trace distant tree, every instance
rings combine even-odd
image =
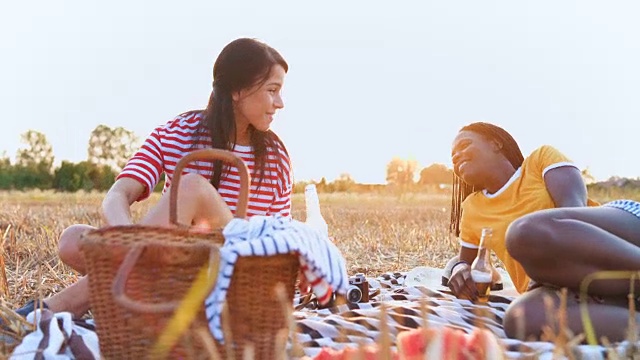
[[[394,185],[404,187],[406,187],[413,184],[415,175],[418,165],[417,161],[413,160],[406,160],[395,157],[387,164],[386,180],[389,185]]]
[[[67,161],[63,161],[60,167],[54,172],[53,188],[59,191],[74,192],[80,190],[87,190],[85,191],[95,190],[104,191],[109,189],[114,182],[117,174],[109,165],[99,165],[86,161],[78,163],[72,163]]]
[[[326,192],[329,190],[327,181],[325,177],[322,177],[320,181],[321,182],[316,183],[316,187],[318,192]]]
[[[115,179],[118,174],[111,166],[107,165],[97,165],[87,162],[87,165],[90,165],[89,168],[88,174],[92,184],[92,189],[101,191],[105,191],[109,190],[114,183]]]
[[[16,156],[16,164],[20,166],[37,168],[49,172],[52,170],[54,160],[53,149],[47,140],[45,135],[37,131],[30,130],[21,135],[22,142],[27,144],[27,148],[19,149]]]
[[[21,135],[23,142],[27,144],[27,148],[19,149],[16,156],[16,164],[13,169],[14,171],[14,184],[15,188],[19,189],[38,188],[42,189],[51,188],[53,177],[51,173],[54,160],[53,149],[47,140],[45,135],[37,131],[30,130]]]
[[[595,177],[591,174],[590,170],[588,167],[582,170],[581,169],[581,174],[584,181],[586,185],[591,184],[596,182],[596,181]]]
[[[0,189],[7,190],[13,188],[14,182],[13,175],[14,171],[13,167],[9,158],[4,151],[1,158],[0,156]]]
[[[89,186],[90,180],[88,176],[79,165],[65,160],[61,164],[55,171],[54,174],[53,186],[56,191],[74,192]]]
[[[356,183],[355,181],[350,174],[346,173],[342,173],[337,179],[333,181],[330,185],[332,185],[332,190],[336,192],[347,192],[351,190],[353,190],[352,189]]]
[[[300,182],[295,182],[293,186],[293,193],[296,194],[300,193],[304,193],[304,190],[307,184],[309,184],[309,182],[305,181],[298,181]]]
[[[91,133],[88,145],[88,161],[100,165],[106,165],[118,170],[120,170],[134,153],[138,145],[138,139],[133,132],[121,127],[113,128],[100,124]]]
[[[420,178],[418,182],[421,185],[435,185],[446,184],[451,183],[453,175],[453,170],[448,168],[445,165],[436,163],[422,169],[420,173]]]

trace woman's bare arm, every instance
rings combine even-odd
[[[140,182],[131,178],[120,178],[115,182],[106,195],[102,203],[102,210],[103,216],[107,224],[111,226],[124,225],[132,224],[132,220],[130,207],[140,196],[144,192],[145,188]]]

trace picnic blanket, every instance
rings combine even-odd
[[[443,287],[438,285],[422,286],[403,286],[405,273],[387,273],[375,278],[369,278],[370,287],[381,291],[368,303],[349,304],[319,310],[313,302],[293,313],[297,326],[292,335],[302,347],[304,355],[312,357],[319,353],[324,346],[337,349],[349,346],[356,347],[361,344],[375,343],[381,333],[382,323],[380,319],[383,303],[386,309],[386,322],[391,335],[391,341],[394,346],[395,336],[402,331],[422,326],[421,300],[427,304],[428,327],[450,326],[470,333],[480,322],[497,336],[506,349],[508,359],[554,359],[554,344],[546,342],[524,342],[506,338],[501,323],[505,310],[513,297],[497,293],[491,295],[489,303],[485,306],[474,304],[467,300],[456,299]],[[47,340],[47,334],[57,334],[55,338],[74,339],[73,346],[90,352],[94,355],[99,353],[96,337],[91,328],[92,324],[77,320],[70,322],[70,314],[60,313],[55,315],[56,322],[51,315],[38,317],[38,330],[25,337],[21,345],[16,348],[11,359],[34,358],[33,354],[40,353],[44,359],[78,358],[66,342]],[[607,349],[602,346],[578,345],[573,350],[575,359],[607,359]],[[630,345],[623,342],[614,347],[619,358],[625,358],[624,353]],[[294,306],[301,303],[302,297],[294,297]],[[484,315],[477,310],[486,310]],[[293,345],[290,339],[289,348]]]
[[[426,303],[428,327],[450,326],[471,333],[475,326],[482,324],[496,335],[507,351],[507,359],[558,359],[554,355],[554,344],[547,342],[527,342],[506,338],[502,325],[502,318],[513,296],[491,294],[488,305],[478,305],[466,300],[457,299],[444,287],[438,284],[439,277],[429,282],[431,286],[403,286],[406,273],[387,273],[375,278],[369,278],[371,288],[380,289],[380,294],[376,296],[368,303],[349,304],[327,309],[316,309],[314,304],[293,313],[298,326],[295,335],[297,340],[302,346],[305,355],[313,357],[324,347],[339,349],[349,346],[356,347],[360,344],[374,344],[380,337],[382,307],[385,306],[387,327],[391,335],[391,341],[394,346],[395,336],[402,331],[417,328],[423,325],[423,317],[421,309],[421,301]],[[607,359],[607,349],[602,346],[579,345],[574,348],[572,353],[576,359]],[[617,345],[614,350],[621,359],[629,347],[626,342]],[[300,302],[300,297],[295,300]]]

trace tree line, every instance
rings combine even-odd
[[[442,164],[435,163],[423,168],[417,173],[419,169],[417,161],[413,160],[407,160],[395,157],[387,164],[386,173],[386,180],[388,185],[400,187],[408,187],[451,184],[453,176],[453,170]],[[419,176],[416,182],[416,172]]]
[[[53,148],[44,134],[34,130],[30,130],[20,136],[25,146],[17,151],[14,162],[5,154],[0,157],[0,190],[53,189],[57,191],[70,192],[81,190],[92,190],[105,191],[110,188],[119,172],[139,146],[139,140],[133,132],[121,127],[112,128],[105,125],[99,125],[91,133],[87,142],[87,159],[76,163],[64,159],[58,166],[54,166],[54,155]],[[349,173],[344,173],[329,183],[324,177],[318,182],[313,181],[320,192],[369,192],[393,189],[395,191],[413,191],[426,186],[449,184],[452,178],[452,170],[441,164],[433,164],[420,170],[418,181],[414,180],[419,169],[416,161],[393,158],[386,167],[386,184],[358,184]],[[294,184],[294,192],[303,192],[308,182],[301,181]],[[161,189],[161,183],[155,190]]]
[[[318,183],[314,181],[306,182],[296,182],[294,189],[294,193],[304,192],[304,188],[308,183],[315,183],[319,192],[387,192],[397,193],[427,191],[431,192],[436,191],[448,191],[453,178],[453,170],[442,164],[435,163],[421,169],[416,160],[408,160],[395,157],[386,166],[386,184],[366,184],[358,183],[347,173],[342,174],[332,182],[328,182],[323,176]]]
[[[64,160],[55,168],[53,148],[44,134],[34,130],[30,130],[20,136],[25,146],[17,151],[14,163],[5,153],[0,159],[0,189],[5,190],[53,189],[59,191],[72,192],[80,190],[96,190],[101,191],[108,190],[114,182],[119,171],[137,148],[138,140],[134,133],[121,127],[112,128],[105,125],[99,125],[91,132],[87,145],[87,159],[76,163]]]

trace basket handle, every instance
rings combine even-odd
[[[170,202],[169,217],[170,223],[179,226],[181,225],[177,223],[177,206],[178,186],[184,167],[193,161],[200,160],[222,160],[235,166],[238,170],[240,178],[240,191],[235,213],[235,217],[240,218],[245,218],[247,210],[250,180],[250,175],[247,166],[240,157],[229,151],[218,149],[200,149],[189,153],[179,160],[175,168],[170,193]]]
[[[145,303],[132,299],[125,293],[125,287],[130,274],[138,260],[146,248],[146,246],[136,246],[129,251],[117,272],[112,287],[112,292],[114,300],[117,304],[132,311],[143,313],[161,313],[172,312],[177,309],[180,303],[179,301],[173,301],[155,304]],[[216,264],[219,260],[219,255],[216,247],[198,244],[193,246],[203,249],[201,251],[213,251]],[[215,284],[215,281],[211,283]]]

